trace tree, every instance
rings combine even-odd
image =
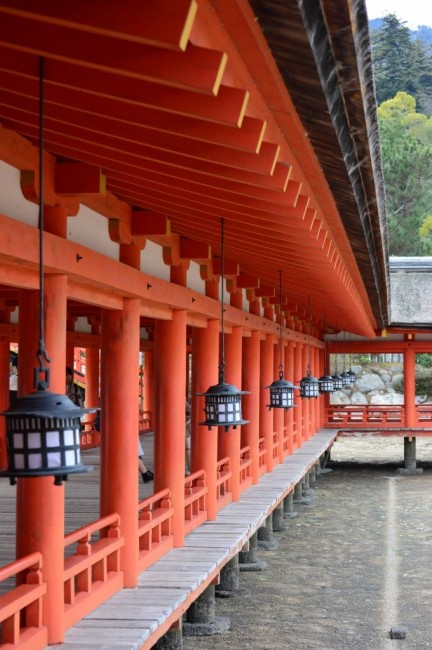
[[[383,19],[383,27],[372,33],[372,51],[378,104],[393,97],[399,91],[407,91],[412,93],[412,77],[410,73],[410,62],[412,55],[412,45],[409,30],[394,14],[388,14]]]
[[[411,40],[410,31],[394,14],[389,14],[382,19],[382,27],[373,31],[371,35],[375,79],[378,104],[395,96],[397,92],[402,91],[407,92],[415,98],[418,109],[428,114],[432,114],[432,60],[430,54],[430,49],[421,39]]]
[[[394,98],[383,103],[378,110],[381,138],[382,155],[386,192],[386,201],[389,230],[389,248],[390,254],[416,256],[430,253],[430,234],[424,228],[424,233],[421,237],[420,229],[425,218],[429,215],[432,202],[432,120],[426,116],[416,112],[416,103],[413,97],[404,92],[398,92]]]

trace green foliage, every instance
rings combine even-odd
[[[416,354],[415,359],[416,364],[417,364],[424,368],[431,368],[432,366],[432,355],[427,353],[422,353],[424,354]]]
[[[382,103],[378,110],[381,138],[382,155],[386,192],[386,203],[389,228],[389,254],[415,256],[430,254],[432,247],[432,237],[428,230],[428,224],[424,223],[432,204],[432,119],[422,114],[416,112],[416,100],[406,92],[397,92],[395,97]]]
[[[432,112],[432,82],[430,49],[421,39],[411,40],[410,31],[394,14],[389,14],[382,19],[382,27],[372,32],[371,37],[377,98],[379,104],[393,97],[400,91],[408,93],[414,97],[420,110],[429,114]]]
[[[415,381],[416,391],[416,395],[424,395],[428,396],[432,395],[432,370],[429,368],[425,368],[420,366],[416,366],[416,374]]]

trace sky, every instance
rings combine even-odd
[[[414,30],[420,25],[426,25],[432,27],[432,2],[429,0],[366,0],[367,11],[369,19],[380,18],[389,13],[395,14],[400,21],[406,22],[406,26]]]

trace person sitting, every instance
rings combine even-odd
[[[150,482],[154,477],[154,473],[147,469],[143,461],[144,453],[139,437],[138,438],[138,466],[144,483]]]
[[[68,365],[66,368],[66,386],[65,393],[74,404],[82,408],[84,404],[83,395],[81,390],[79,386],[74,382],[73,377],[73,371]]]
[[[11,404],[16,400],[18,393],[18,357],[10,355],[10,365],[9,388],[9,399]]]

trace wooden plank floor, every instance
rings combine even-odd
[[[65,484],[65,530],[66,534],[94,521],[100,517],[99,512],[100,455],[98,449],[82,451],[82,462],[86,465],[92,465],[95,469],[91,472],[70,476]],[[10,486],[8,479],[2,479],[0,483],[0,566],[3,566],[15,560],[16,486]],[[140,437],[144,452],[144,461],[148,469],[153,469],[153,432]],[[144,485],[138,471],[138,458],[136,467],[131,468],[136,474],[139,485],[139,498],[143,499],[153,494],[153,481]]]
[[[240,501],[230,504],[221,511],[216,522],[206,522],[186,537],[184,548],[172,550],[140,575],[137,589],[120,591],[66,633],[65,642],[56,647],[61,650],[148,650],[166,630],[187,608],[190,602],[202,592],[219,572],[220,568],[240,550],[252,534],[265,522],[266,518],[333,442],[337,434],[337,430],[322,430],[269,474],[262,476],[259,484],[251,487],[242,494]],[[146,454],[151,469],[150,454]],[[85,500],[91,500],[88,493]]]

